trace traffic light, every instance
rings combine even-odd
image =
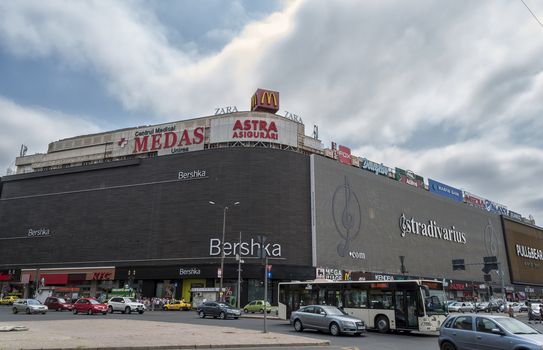
[[[453,271],[460,270],[465,270],[465,264],[464,259],[453,259],[452,261],[452,265]]]
[[[498,270],[497,256],[489,256],[487,257],[483,257],[484,262],[484,266],[482,270],[485,274],[490,274],[488,273],[492,270]]]

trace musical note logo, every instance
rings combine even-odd
[[[495,230],[490,220],[488,218],[488,222],[484,230],[484,236],[486,253],[490,256],[498,256],[499,252],[498,240],[496,235]]]
[[[349,184],[347,177],[345,177],[345,183],[337,187],[334,193],[332,203],[332,211],[334,223],[337,231],[342,239],[342,240],[337,247],[338,256],[345,257],[349,252],[350,244],[359,234],[361,223],[361,217],[360,204],[355,192],[352,189]]]

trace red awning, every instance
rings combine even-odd
[[[11,276],[12,275],[1,273],[0,274],[0,281],[9,281]]]
[[[44,275],[40,275],[40,282],[43,277],[45,281],[44,285],[66,285],[68,281],[68,274],[42,274]]]

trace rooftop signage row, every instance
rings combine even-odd
[[[526,219],[520,214],[511,210],[506,206],[460,189],[428,178],[428,184],[426,185],[422,176],[416,174],[412,171],[399,168],[391,168],[383,164],[372,161],[367,158],[357,157],[351,154],[350,148],[332,142],[331,149],[325,149],[325,156],[334,159],[343,164],[358,167],[362,169],[378,175],[387,177],[411,186],[427,190],[431,192],[457,202],[463,202],[471,206],[497,214],[507,216],[522,222],[532,224],[536,224],[532,218]]]

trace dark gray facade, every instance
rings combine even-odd
[[[246,248],[256,254],[257,235],[266,235],[270,244],[269,252],[275,254],[274,266],[284,265],[311,268],[311,237],[309,179],[309,157],[300,153],[262,148],[224,148],[151,158],[130,160],[73,168],[5,177],[0,202],[0,268],[22,268],[113,265],[117,267],[210,264],[217,266],[221,254],[216,252],[222,235],[223,209],[208,202],[230,206],[226,219],[226,242],[237,243],[240,230]],[[233,253],[227,253],[226,265],[234,263]],[[225,269],[226,275],[235,275],[234,268]],[[237,200],[240,206],[231,206]],[[273,278],[282,278],[275,273]]]
[[[405,275],[472,281],[483,281],[482,265],[467,265],[465,271],[452,271],[452,259],[465,259],[465,263],[482,263],[484,256],[496,255],[507,272],[507,259],[500,217],[466,205],[358,168],[344,165],[322,157],[312,156],[312,168],[313,204],[316,220],[313,228],[314,242],[314,266],[356,271],[378,272],[397,275],[402,274],[400,256],[404,256]],[[493,270],[493,280],[498,281],[497,273]],[[509,284],[509,277],[506,272],[505,283]]]

